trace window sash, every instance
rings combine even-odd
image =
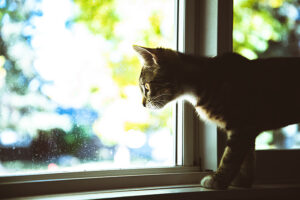
[[[201,178],[209,173],[202,172],[200,166],[200,153],[199,149],[200,143],[197,131],[205,129],[199,129],[199,123],[194,111],[186,102],[179,102],[176,107],[177,112],[177,118],[176,122],[177,126],[176,149],[177,159],[177,167],[142,169],[113,170],[86,172],[76,172],[48,174],[44,174],[25,176],[14,176],[0,177],[0,189],[1,197],[9,197],[48,194],[97,190],[125,188],[185,184],[198,184]],[[209,3],[213,2],[217,3],[217,0],[207,0],[200,3],[196,0],[176,0],[177,22],[178,50],[189,53],[197,53],[195,49],[199,49],[198,45],[202,44],[199,35],[200,31],[195,33],[198,21],[198,13],[201,13],[201,9],[204,9],[203,2]],[[195,45],[193,40],[200,41]],[[200,48],[206,48],[204,45]]]
[[[182,10],[181,17],[184,16],[179,24],[183,24],[183,32],[179,32],[179,46],[178,50],[185,53],[203,56],[215,56],[217,53],[217,45],[218,37],[217,33],[218,15],[218,0],[205,0],[201,1],[193,0],[178,1],[183,5],[179,6]],[[202,170],[217,170],[217,154],[216,150],[217,144],[217,130],[215,125],[206,123],[200,120],[193,107],[185,101],[180,101],[178,104],[178,110],[179,116],[182,116],[182,127],[179,127],[182,133],[182,138],[184,146],[182,152],[183,158],[182,162],[184,166],[189,166],[200,165]]]

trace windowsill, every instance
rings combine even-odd
[[[56,200],[63,199],[74,199],[78,200],[85,199],[119,199],[123,200],[128,199],[152,199],[159,199],[176,200],[187,199],[191,200],[196,199],[261,199],[298,199],[300,195],[300,184],[291,185],[287,184],[281,185],[276,184],[262,185],[256,185],[250,189],[230,188],[227,190],[211,190],[203,188],[196,184],[191,185],[166,186],[162,187],[152,187],[133,189],[111,190],[107,190],[88,192],[72,193],[52,195],[33,196],[24,198],[14,198],[17,199],[29,199],[33,200],[40,199]]]
[[[6,198],[21,199],[46,199],[50,200],[69,199],[75,200],[86,199],[118,199],[122,200],[131,199],[137,199],[141,200],[156,199],[178,200],[187,199],[191,200],[196,199],[270,199],[290,199],[295,196],[300,197],[300,183],[298,178],[281,181],[282,184],[256,184],[252,189],[230,188],[227,190],[211,190],[200,187],[198,183],[200,179],[209,173],[207,172],[199,172],[199,168],[173,168],[167,169],[125,170],[122,175],[117,171],[97,172],[100,177],[96,176],[95,172],[70,174],[38,175],[33,179],[29,177],[4,177],[0,178],[0,199]],[[268,179],[269,183],[279,183],[277,178]]]
[[[106,193],[104,194],[113,193],[107,191],[120,192],[125,190],[129,192],[134,191],[144,191],[145,188],[151,188],[151,190],[159,188],[171,187],[183,185],[198,184],[200,179],[209,173],[207,172],[201,172],[199,168],[195,167],[175,167],[173,168],[141,169],[125,170],[115,170],[95,172],[62,173],[60,174],[50,174],[30,176],[0,177],[0,199],[5,198],[14,198],[52,195],[57,196],[61,194],[87,194],[96,193],[92,191],[98,191],[98,194]]]

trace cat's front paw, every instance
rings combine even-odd
[[[229,186],[226,184],[222,183],[216,179],[214,175],[210,175],[206,176],[201,180],[200,185],[205,188],[212,189],[225,189]]]

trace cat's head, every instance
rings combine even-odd
[[[134,45],[132,48],[140,54],[144,61],[139,79],[139,84],[143,97],[143,105],[148,108],[158,109],[164,107],[168,103],[178,97],[179,88],[176,79],[174,75],[176,72],[175,67],[177,60],[179,60],[177,52],[169,49],[159,48],[148,48]]]

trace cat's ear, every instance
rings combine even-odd
[[[136,45],[133,45],[133,49],[141,55],[146,63],[149,65],[157,64],[157,59],[158,61],[156,54],[156,49],[144,47]]]

